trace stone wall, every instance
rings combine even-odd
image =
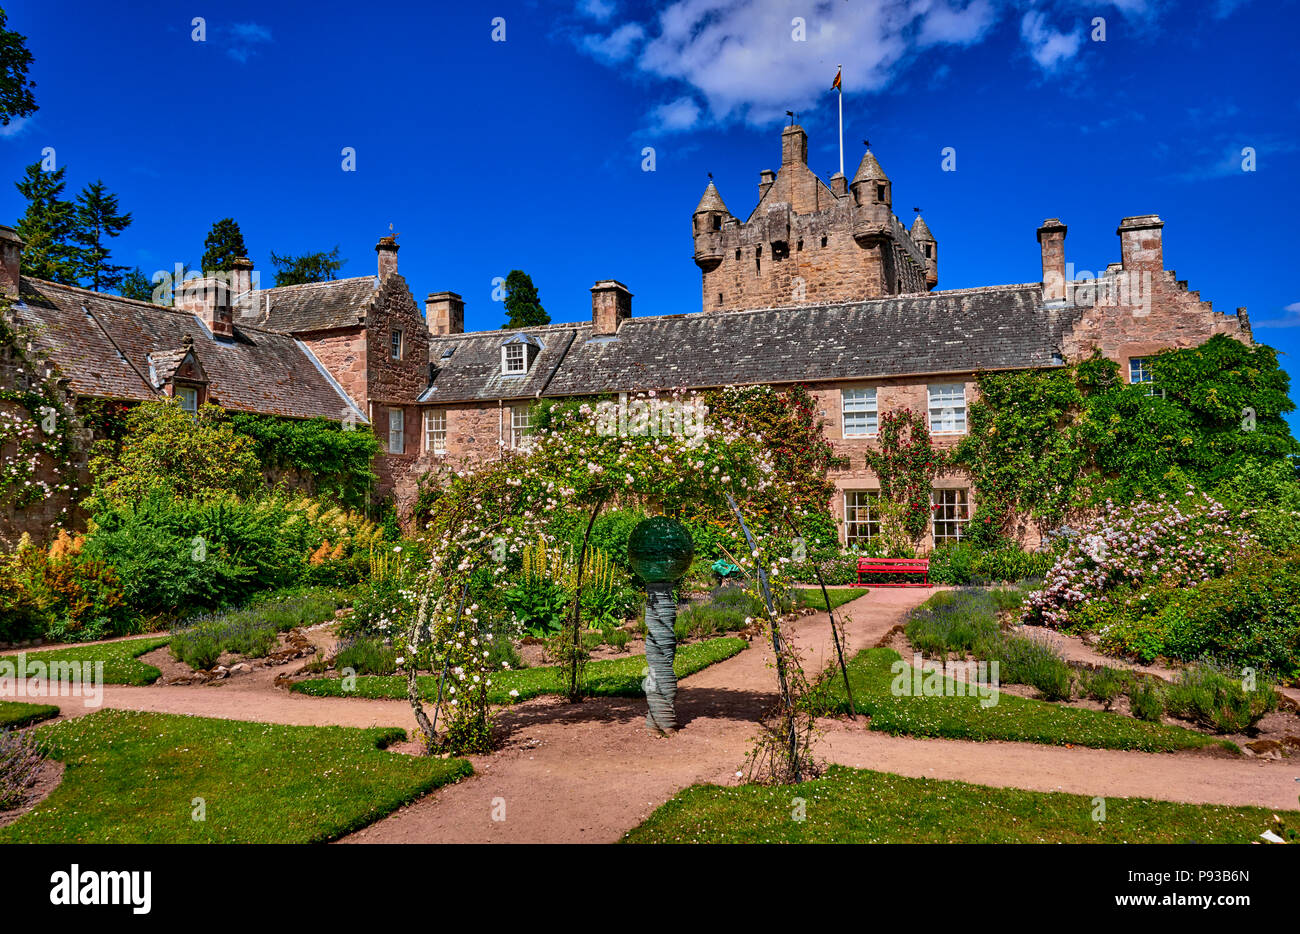
[[[69,403],[62,406],[62,416],[72,442],[72,454],[68,463],[62,465],[47,453],[38,454],[34,479],[43,481],[52,488],[65,483],[73,484],[73,490],[56,492],[42,500],[21,508],[14,505],[13,497],[0,491],[0,552],[12,552],[25,532],[38,544],[53,539],[60,528],[83,528],[86,516],[79,506],[90,484],[86,463],[89,437],[76,418],[66,392],[59,388],[56,395]],[[19,348],[0,342],[0,387],[20,391],[35,389],[44,379],[46,371],[43,363],[30,360]],[[0,419],[31,423],[33,431],[40,432],[40,414],[30,412],[18,402],[0,400]],[[0,443],[0,465],[17,452],[17,442]]]

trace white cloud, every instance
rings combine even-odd
[[[689,96],[684,96],[653,108],[649,116],[652,132],[663,134],[684,131],[692,128],[699,123],[702,111],[697,102]]]
[[[1300,327],[1300,302],[1293,302],[1283,308],[1284,317],[1278,319],[1252,322],[1252,327],[1273,328],[1281,328]]]
[[[579,13],[599,22],[607,22],[616,10],[615,3],[610,0],[579,0],[577,7]]]
[[[256,52],[256,45],[272,42],[272,36],[269,28],[256,23],[237,23],[227,27],[222,27],[220,32],[227,43],[225,50],[227,55],[242,65]]]
[[[0,126],[0,138],[15,138],[21,136],[30,128],[32,119],[31,117],[16,117],[11,119],[7,125]]]
[[[802,109],[827,94],[838,63],[844,64],[843,85],[851,93],[885,88],[902,62],[922,46],[966,45],[980,40],[997,18],[992,0],[883,0],[847,3],[842,0],[814,0],[799,9],[782,0],[675,0],[658,15],[657,22],[645,24],[646,42],[637,60],[638,68],[660,78],[683,83],[705,101],[709,117],[722,121],[743,120],[759,125],[781,117],[788,108]],[[805,40],[795,40],[794,16],[804,19]]]
[[[608,64],[624,61],[632,56],[645,37],[645,29],[637,23],[625,23],[607,36],[589,35],[583,37],[581,46],[595,58]]]
[[[1042,11],[1032,10],[1025,14],[1021,21],[1021,36],[1028,47],[1031,56],[1042,69],[1049,72],[1056,70],[1061,64],[1071,59],[1078,53],[1083,41],[1083,34],[1081,28],[1077,27],[1069,33],[1062,33],[1047,23],[1046,15]]]

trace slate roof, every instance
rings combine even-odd
[[[195,314],[26,277],[21,278],[20,301],[12,305],[15,318],[30,332],[33,342],[45,352],[80,395],[137,401],[157,396],[156,387],[149,382],[152,361],[155,381],[173,371],[183,357],[186,336],[190,336],[194,353],[207,375],[209,398],[226,408],[301,418],[319,416],[340,421],[350,409],[363,421],[364,416],[306,347],[291,336],[237,324],[235,341],[218,341]]]
[[[365,316],[369,304],[379,288],[379,279],[374,275],[314,283],[257,290],[241,295],[236,301],[238,323],[289,333],[298,333],[356,326]]]
[[[593,336],[590,324],[553,325],[527,331],[545,346],[526,377],[501,377],[499,345],[511,332],[481,332],[432,338],[430,350],[435,382],[422,401],[453,402],[547,396],[587,395],[626,390],[824,381],[1058,366],[1062,335],[1079,313],[1073,307],[1043,308],[1039,283],[906,295],[861,302],[627,319],[614,338]],[[447,347],[456,348],[450,358],[441,357]]]

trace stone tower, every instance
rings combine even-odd
[[[937,242],[919,216],[909,232],[892,212],[892,184],[872,152],[866,151],[851,184],[837,172],[826,185],[807,165],[807,136],[802,127],[795,125],[783,128],[781,170],[760,172],[758,205],[744,221],[731,214],[711,180],[693,215],[694,258],[702,273],[703,311],[720,311],[861,300],[931,290],[937,285]]]

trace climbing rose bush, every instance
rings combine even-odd
[[[1025,602],[1024,621],[1055,627],[1067,625],[1073,611],[1104,598],[1108,592],[1121,585],[1139,588],[1158,585],[1189,586],[1223,575],[1233,564],[1236,558],[1256,545],[1253,534],[1233,524],[1245,517],[1232,515],[1221,503],[1189,487],[1181,497],[1171,498],[1163,495],[1157,500],[1119,507],[1107,500],[1103,513],[1080,529],[1046,575],[1042,589],[1030,594]]]

